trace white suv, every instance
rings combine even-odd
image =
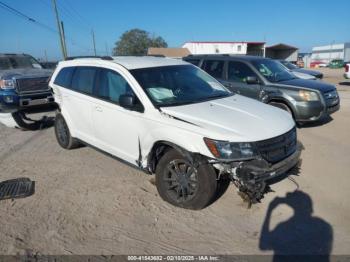
[[[58,142],[64,149],[72,149],[81,143],[91,145],[151,174],[156,174],[156,186],[161,197],[173,205],[191,209],[201,209],[211,203],[222,184],[232,181],[251,202],[259,201],[266,189],[266,181],[279,175],[284,174],[298,163],[300,154],[297,144],[295,124],[291,116],[282,110],[230,92],[217,81],[200,69],[184,61],[157,57],[98,57],[73,59],[60,62],[50,82],[59,109],[56,117],[55,131]]]

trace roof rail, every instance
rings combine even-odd
[[[83,58],[95,58],[105,60],[112,60],[114,59],[110,56],[71,56],[73,57],[68,57],[64,60],[68,61],[66,60],[71,60]]]
[[[158,57],[166,57],[164,55],[160,54],[147,54],[147,56]]]

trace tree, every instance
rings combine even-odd
[[[115,47],[113,50],[113,55],[146,55],[149,47],[167,47],[168,45],[162,37],[158,36],[150,36],[149,32],[139,29],[133,29],[123,33],[119,40],[115,43]]]

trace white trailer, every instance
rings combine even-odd
[[[191,53],[196,55],[205,54],[228,54],[249,55],[264,56],[265,42],[188,42],[182,45],[183,48],[187,48]]]

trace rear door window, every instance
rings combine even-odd
[[[246,83],[246,81],[247,77],[251,76],[255,76],[256,78],[256,75],[252,69],[247,65],[244,63],[240,62],[230,61],[228,67],[228,80],[230,81]]]
[[[76,91],[87,94],[92,95],[93,91],[94,84],[95,78],[98,68],[92,67],[77,67],[75,71],[73,76],[71,88]]]
[[[73,74],[74,72],[75,67],[66,67],[62,69],[61,69],[59,73],[58,74],[55,79],[54,84],[61,86],[61,87],[70,88]]]
[[[223,78],[224,65],[224,61],[220,60],[206,60],[204,63],[203,69],[209,74],[215,78],[219,79]]]

